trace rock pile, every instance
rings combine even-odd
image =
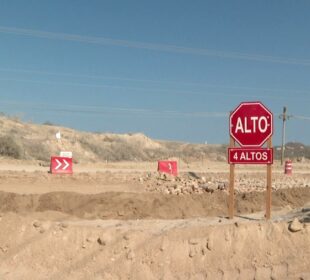
[[[202,194],[206,192],[213,192],[217,190],[228,192],[229,186],[228,174],[217,174],[213,173],[207,174],[197,174],[192,172],[184,173],[176,177],[168,174],[154,172],[152,173],[147,173],[143,176],[135,179],[141,184],[145,185],[147,191],[154,192],[160,192],[166,194],[177,195],[194,194]],[[245,175],[235,177],[235,191],[241,193],[257,191],[258,192],[264,192],[266,189],[266,179],[264,174],[243,174]],[[291,176],[291,177],[275,174],[272,184],[272,189],[275,191],[281,189],[306,187],[310,187],[310,178],[306,177],[298,177]]]
[[[148,191],[153,192],[159,192],[167,194],[176,195],[183,195],[196,193],[197,194],[201,194],[207,192],[213,192],[216,190],[226,190],[228,187],[228,181],[220,180],[213,178],[208,178],[201,176],[201,177],[191,173],[180,176],[172,176],[168,174],[162,173],[149,173],[145,176],[139,178],[139,182],[145,184]]]

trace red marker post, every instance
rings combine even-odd
[[[177,176],[178,174],[177,162],[175,161],[158,161],[158,171],[164,173],[171,174],[169,175]]]
[[[73,167],[72,158],[64,157],[53,156],[51,157],[50,168],[50,172],[53,174],[72,174],[73,172]]]

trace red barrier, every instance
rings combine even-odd
[[[285,160],[285,168],[284,173],[287,175],[292,175],[292,162],[291,160],[287,160],[286,162]]]
[[[53,156],[51,157],[50,168],[50,172],[53,174],[72,174],[73,172],[73,167],[72,158]]]
[[[177,162],[175,161],[158,161],[158,171],[163,173],[167,173],[171,175],[176,176],[178,175]]]

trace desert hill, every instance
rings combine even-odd
[[[217,161],[226,161],[227,145],[203,144],[197,144],[171,141],[155,140],[148,137],[141,133],[113,134],[114,133],[95,133],[78,131],[73,129],[58,126],[48,122],[44,124],[35,124],[23,122],[15,117],[10,117],[3,115],[0,118],[0,156],[18,159],[33,160],[48,162],[51,155],[58,155],[60,151],[73,151],[74,162],[107,162],[130,161],[152,161],[171,158],[176,158],[185,162],[202,161],[206,160]],[[310,146],[306,146],[301,143],[287,143],[286,148],[286,157],[297,160],[310,159]],[[280,147],[275,147],[275,158],[279,160],[281,153]],[[56,138],[56,132],[61,132],[61,141]]]
[[[23,122],[18,119],[5,116],[0,116],[0,155],[6,157],[10,157],[18,159],[36,160],[48,162],[51,155],[58,155],[60,151],[72,151],[75,162],[138,161],[151,161],[170,158],[177,158],[185,162],[208,159],[226,161],[226,145],[216,145],[194,144],[178,142],[153,140],[141,133],[116,134],[108,133],[94,133],[77,131],[72,129],[54,125],[50,123],[42,124],[35,124]],[[56,138],[56,132],[61,132],[61,141]]]

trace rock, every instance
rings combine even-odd
[[[99,237],[97,240],[97,242],[100,244],[98,245],[105,246],[107,244],[107,240],[103,237]]]
[[[194,181],[192,183],[192,189],[194,190],[199,188],[199,186],[198,182]]]
[[[4,253],[6,253],[8,251],[8,247],[6,246],[0,246],[0,250]]]
[[[197,254],[196,251],[197,250],[191,249],[190,248],[189,257],[192,258]]]
[[[210,239],[209,239],[206,244],[206,248],[210,251],[212,251],[213,247],[213,241]]]
[[[201,253],[204,257],[207,253],[207,249],[206,249],[202,247],[201,249]]]
[[[199,244],[199,240],[194,238],[190,238],[192,239],[189,239],[188,243],[192,245],[196,245]]]
[[[204,184],[200,185],[200,188],[205,190],[208,191],[208,189],[209,189],[207,184]]]
[[[129,260],[133,260],[135,257],[135,256],[134,252],[130,251],[129,251],[127,255],[127,259]]]
[[[183,180],[179,177],[175,177],[175,181],[177,182],[181,182]]]
[[[172,192],[168,189],[165,189],[164,192],[164,194],[170,194]]]
[[[228,187],[226,183],[222,182],[220,182],[219,184],[218,182],[218,187],[216,187],[220,190],[224,190]]]
[[[285,206],[284,209],[288,212],[292,210],[293,208],[289,205]]]
[[[90,243],[94,243],[95,242],[95,238],[91,237],[89,237],[85,240]]]
[[[139,179],[140,184],[141,183],[145,182],[144,181],[144,180],[141,176]]]
[[[126,233],[123,237],[123,239],[128,241],[129,239],[130,241],[130,236],[127,234]]]
[[[33,224],[34,227],[37,228],[41,227],[41,222],[39,221],[34,221]]]
[[[63,228],[68,228],[69,225],[67,224],[69,223],[63,222],[58,225]]]
[[[224,237],[225,235],[225,241],[230,242],[231,238],[230,234],[228,233],[230,232],[225,231]]]
[[[100,234],[98,238],[97,237],[97,241],[100,245],[104,246],[108,244],[112,243],[113,239],[113,235],[110,234],[106,232],[102,232],[104,233]]]
[[[118,216],[124,216],[125,215],[124,211],[120,210],[117,212]]]
[[[204,177],[201,177],[201,181],[204,183],[206,183],[207,182],[206,177],[202,176]]]
[[[110,211],[105,211],[101,213],[101,217],[104,218],[106,218],[112,216],[112,212]]]
[[[291,232],[297,232],[302,230],[303,228],[303,224],[299,222],[300,221],[296,218],[294,218],[294,219],[289,225],[289,227],[288,227]]]

